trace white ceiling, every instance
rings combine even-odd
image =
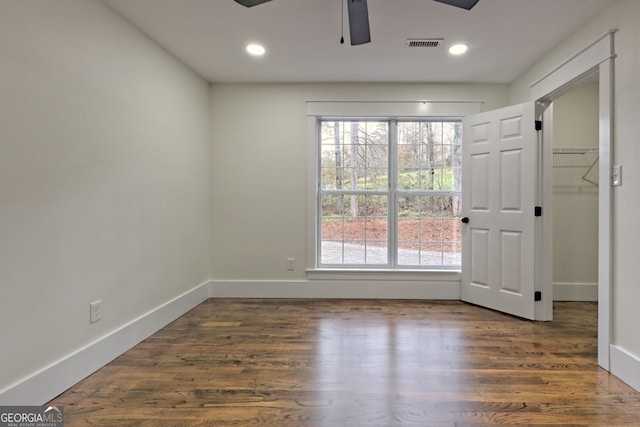
[[[248,9],[231,0],[101,0],[210,82],[482,82],[509,83],[547,51],[582,25],[614,0],[481,0],[470,12],[430,0],[368,0],[372,43],[350,47],[347,28],[345,23],[345,44],[339,44],[343,0],[276,0]],[[445,38],[440,48],[409,48],[404,45],[407,38]],[[259,58],[249,57],[244,50],[246,43],[256,41],[264,43],[268,54]],[[448,45],[462,40],[471,47],[464,57],[452,57],[447,52]]]

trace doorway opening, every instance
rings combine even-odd
[[[553,101],[552,175],[553,259],[553,301],[598,301],[598,247],[599,127],[599,82],[597,73],[592,73]]]
[[[541,177],[542,201],[545,206],[553,207],[553,194],[552,147],[550,143],[553,139],[553,100],[581,84],[595,78],[598,83],[598,120],[598,235],[597,240],[598,254],[597,258],[598,328],[598,365],[608,371],[610,367],[611,325],[612,242],[612,207],[611,174],[613,143],[613,125],[614,61],[615,57],[614,40],[615,30],[611,30],[602,36],[531,85],[531,97],[536,100],[541,107],[539,115],[546,124],[543,128],[543,141],[544,145]],[[543,298],[543,304],[538,306],[537,318],[552,318],[553,301],[553,214],[542,218],[542,241],[540,257],[541,262],[539,286],[551,297]]]

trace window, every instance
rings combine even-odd
[[[318,224],[317,266],[332,268],[356,267],[401,269],[420,268],[456,269],[460,267],[461,241],[460,211],[461,181],[461,154],[462,128],[460,120],[400,120],[395,119],[385,120],[320,118],[318,122]]]

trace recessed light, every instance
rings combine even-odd
[[[453,55],[459,55],[463,54],[468,50],[468,46],[467,45],[462,43],[452,45],[449,49],[449,53]]]
[[[253,43],[246,45],[246,51],[250,54],[254,56],[260,56],[264,55],[266,51],[264,47],[261,45]]]

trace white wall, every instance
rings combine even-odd
[[[637,139],[640,134],[640,121],[637,116],[640,109],[640,87],[637,80],[640,75],[640,33],[637,26],[640,21],[640,3],[636,0],[618,0],[591,22],[558,46],[511,85],[511,102],[515,103],[530,99],[529,85],[578,51],[585,47],[610,29],[620,29],[615,35],[615,81],[614,100],[615,116],[613,121],[614,133],[613,163],[623,165],[623,186],[613,188],[613,237],[612,328],[613,346],[628,356],[630,366],[635,366],[635,385],[640,388],[640,335],[637,327],[640,323],[640,311],[637,306],[640,301],[640,287],[638,279],[638,245],[640,234],[637,224],[637,213],[640,208],[640,146]]]
[[[506,106],[509,86],[503,85],[404,84],[213,84],[212,89],[214,157],[213,184],[214,203],[212,237],[212,278],[218,280],[300,280],[306,278],[305,265],[307,246],[307,152],[306,101],[391,101],[446,100],[484,101],[483,109],[487,110]],[[289,256],[297,259],[297,271],[286,271],[286,260]]]
[[[75,351],[208,280],[210,205],[210,86],[96,0],[58,0],[54,1],[4,0],[0,2],[0,312],[0,392]],[[103,320],[89,325],[89,302],[99,299],[103,301]]]
[[[598,284],[598,187],[580,179],[589,169],[579,168],[554,167],[553,212],[553,282],[560,284]],[[554,148],[589,148],[597,150],[599,141],[598,82],[591,82],[571,90],[553,101],[553,138]],[[570,161],[556,162],[564,166],[575,164]],[[560,155],[557,160],[571,158],[571,155]],[[598,168],[594,167],[596,178]]]

